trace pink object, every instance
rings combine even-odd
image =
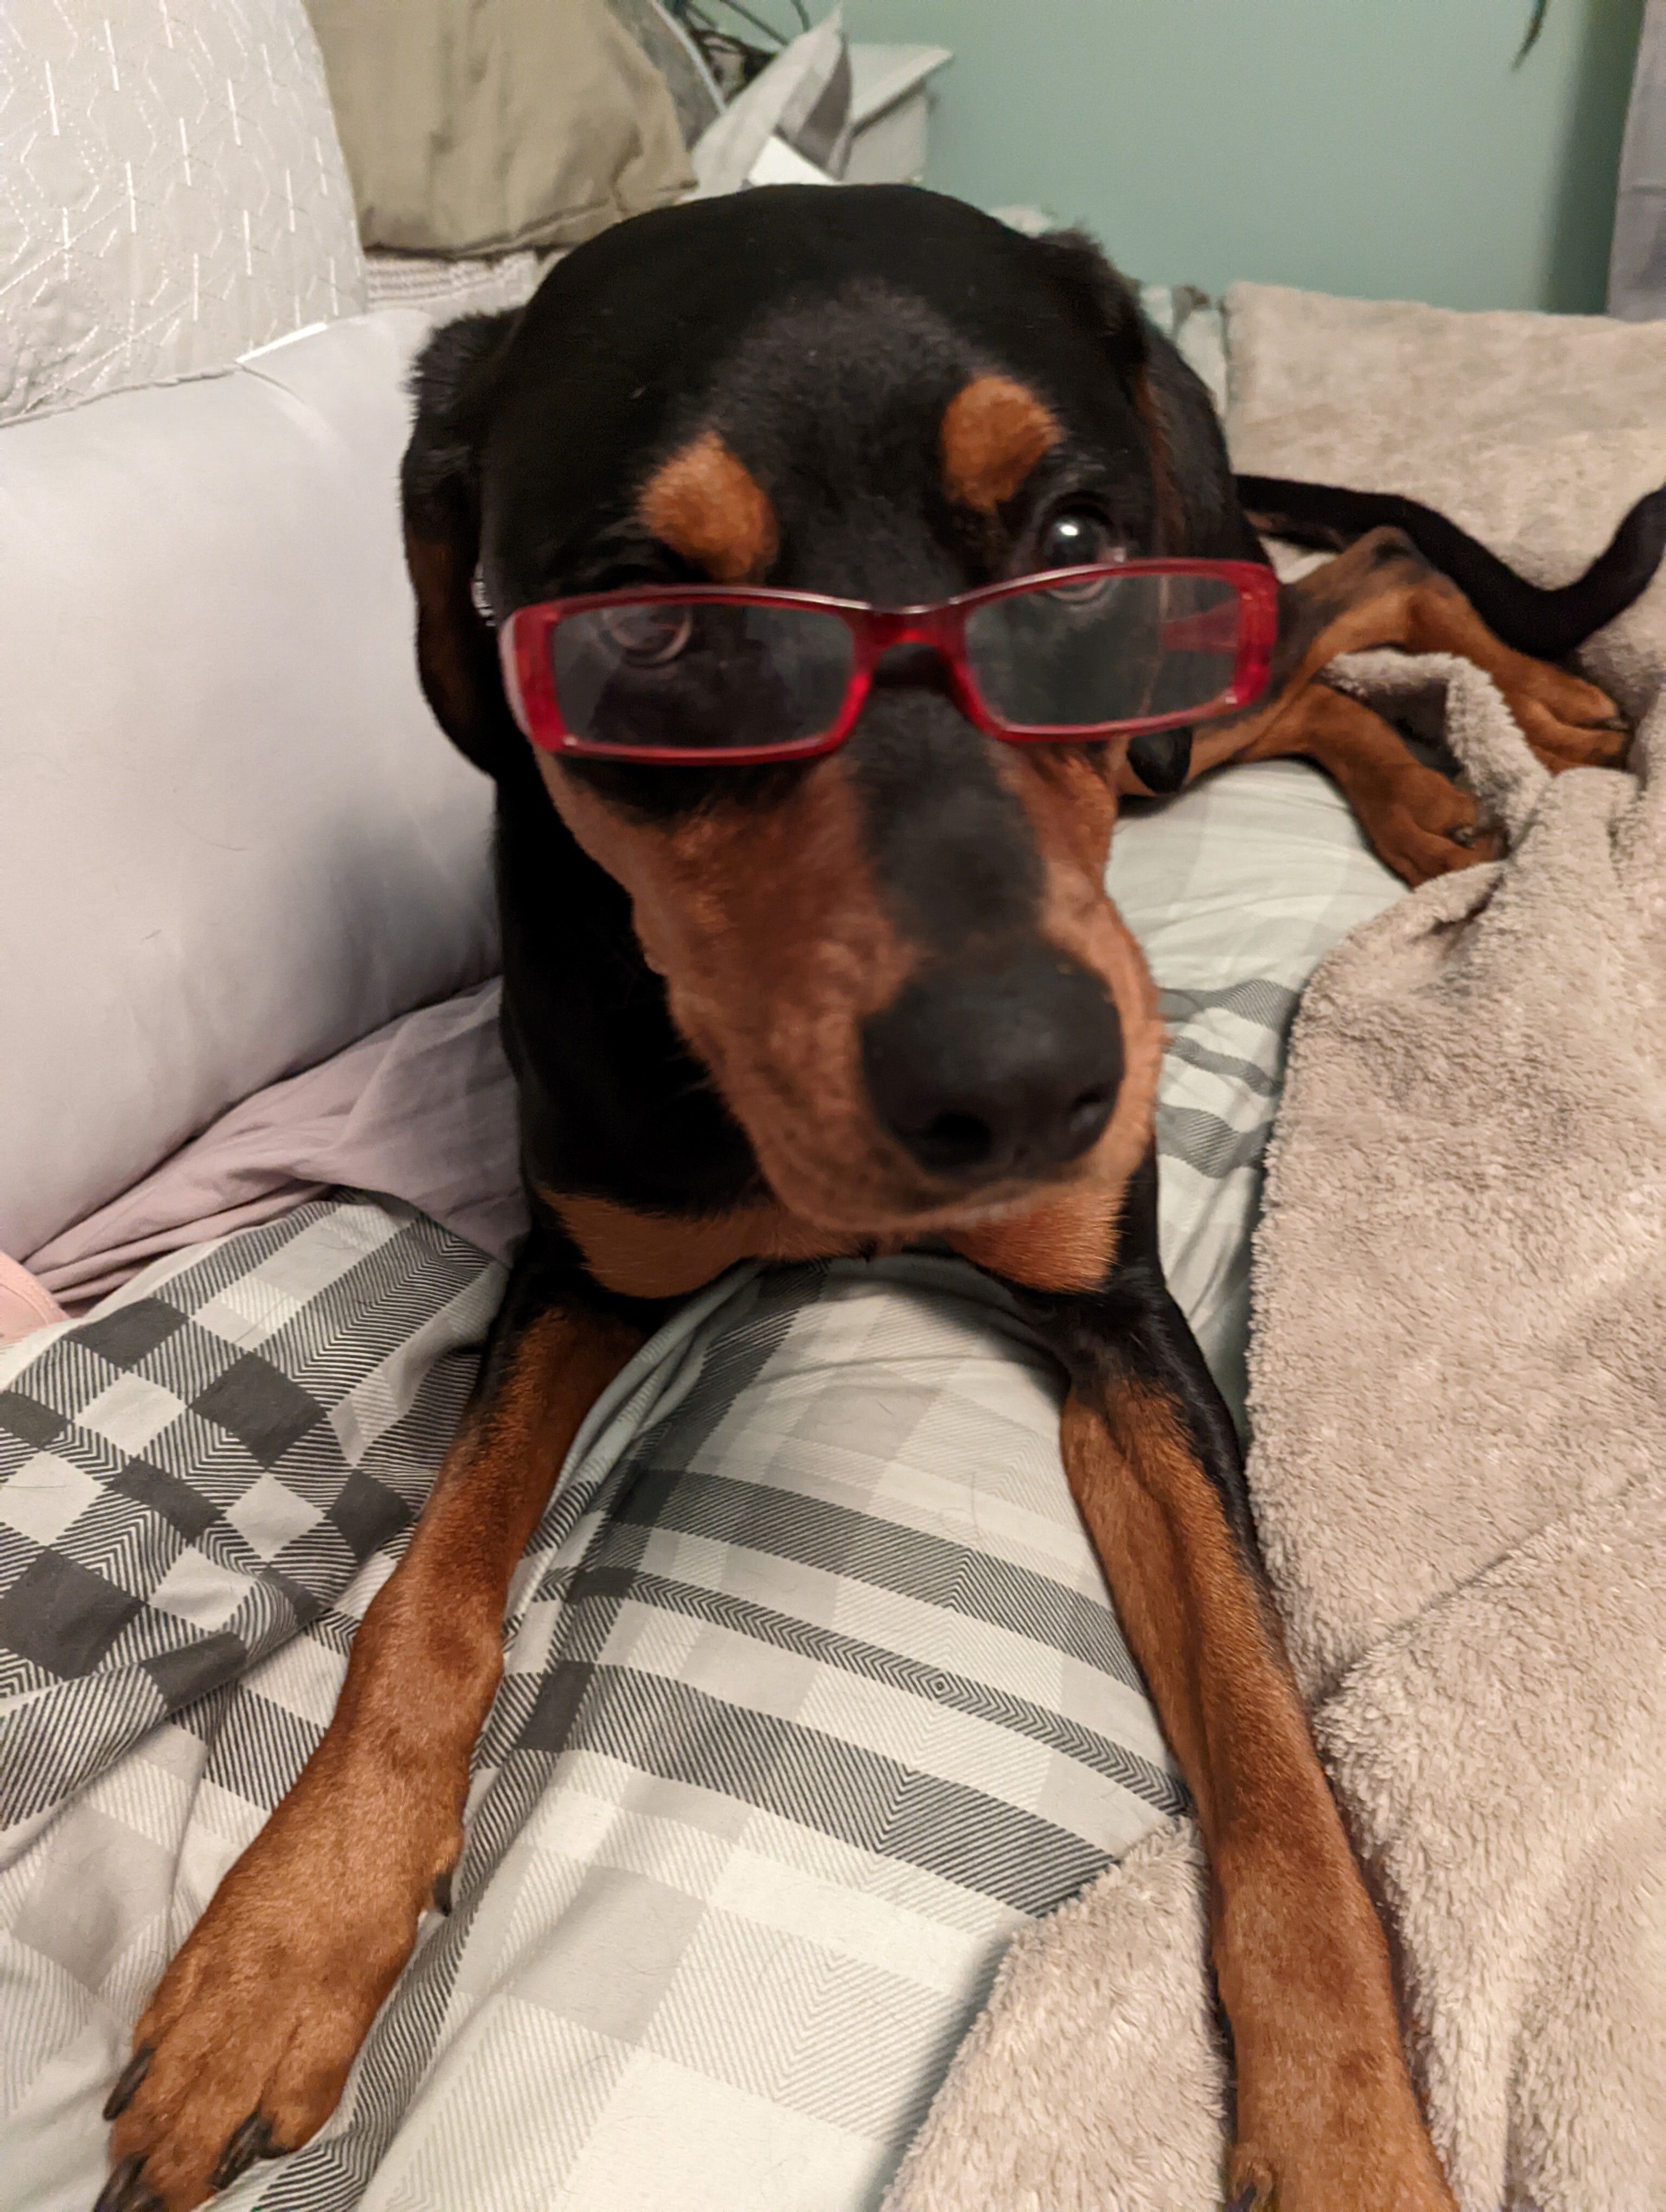
[[[0,1253],[0,1346],[13,1343],[40,1328],[70,1317],[41,1283],[18,1262]]]
[[[8,1287],[31,1328],[87,1308],[161,1255],[273,1218],[338,1184],[404,1199],[501,1260],[526,1228],[513,1081],[498,1039],[499,983],[496,980],[400,1018],[310,1069],[260,1090],[214,1122],[130,1189],[28,1255],[27,1270],[0,1256],[0,1340],[8,1334]]]

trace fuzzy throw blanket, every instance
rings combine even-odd
[[[1509,834],[1507,858],[1428,884],[1345,941],[1317,974],[1298,1018],[1256,1248],[1250,1480],[1265,1551],[1319,1742],[1391,1930],[1403,1978],[1408,2045],[1435,2138],[1464,2212],[1639,2212],[1666,2203],[1666,577],[1583,656],[1642,726],[1627,774],[1584,769],[1553,781],[1531,758],[1493,687],[1468,664],[1372,654],[1337,673],[1396,717],[1436,727]],[[1628,504],[1666,477],[1666,327],[1510,314],[1468,315],[1243,286],[1228,298],[1233,458],[1240,468],[1402,492],[1440,507],[1538,581],[1564,582],[1600,550]],[[1208,1990],[1200,1852],[1183,1820],[1152,1836],[1013,1948],[887,2199],[885,2212],[1190,2212],[1219,2206],[1231,2082]]]

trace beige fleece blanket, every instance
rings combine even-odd
[[[1256,1249],[1250,1480],[1266,1553],[1323,1751],[1402,1957],[1410,2049],[1435,2136],[1464,2212],[1645,2212],[1666,2204],[1666,578],[1586,651],[1586,669],[1645,720],[1627,775],[1584,770],[1553,781],[1531,758],[1492,685],[1466,664],[1362,655],[1345,680],[1413,718],[1433,719],[1511,837],[1505,860],[1431,884],[1345,941],[1315,977],[1297,1023]],[[1539,580],[1565,581],[1599,549],[1631,501],[1666,477],[1666,326],[1440,312],[1243,286],[1229,297],[1232,450],[1238,466],[1404,492],[1441,507]],[[1185,1823],[1150,1838],[1064,1911],[1019,1940],[891,2190],[885,2212],[1186,2212],[1219,2205],[1229,2083],[1207,1991],[1198,1847]]]

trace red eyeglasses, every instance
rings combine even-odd
[[[1249,562],[1147,559],[1051,572],[966,592],[940,604],[891,610],[808,593],[758,588],[649,587],[561,599],[518,609],[503,624],[499,641],[506,685],[519,725],[534,744],[554,753],[641,762],[757,763],[827,753],[848,738],[887,654],[898,647],[924,647],[941,658],[960,710],[979,729],[1009,742],[1059,742],[1144,733],[1225,714],[1251,704],[1266,685],[1276,629],[1277,587],[1272,571]]]

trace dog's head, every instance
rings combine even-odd
[[[518,607],[640,583],[755,582],[893,606],[937,602],[984,583],[1129,553],[1242,553],[1229,475],[1208,405],[1170,353],[1154,353],[1132,291],[1082,238],[1026,239],[960,204],[909,188],[776,189],[665,210],[629,221],[570,254],[520,316],[470,319],[439,334],[423,360],[404,489],[424,688],[440,720],[469,757],[501,776],[531,752],[506,705],[492,629]],[[1146,969],[1103,890],[1122,744],[1004,744],[965,720],[933,659],[904,648],[879,677],[847,743],[824,757],[757,769],[536,757],[544,790],[570,835],[629,893],[642,955],[663,979],[672,1019],[720,1087],[777,1197],[794,1213],[842,1231],[882,1236],[978,1218],[1080,1182],[1122,1181],[1146,1146],[1161,1039]],[[1186,738],[1153,738],[1135,765],[1149,784],[1170,781]]]

